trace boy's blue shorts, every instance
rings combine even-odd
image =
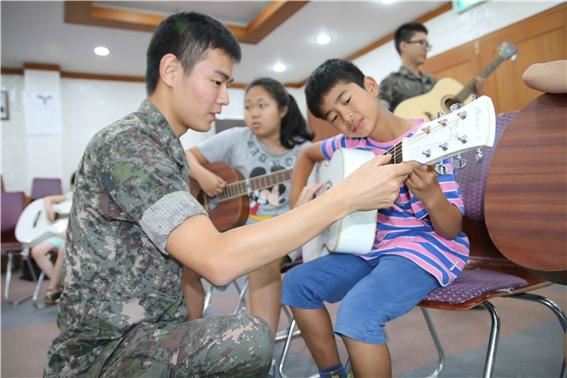
[[[365,260],[355,255],[333,253],[298,266],[286,273],[283,284],[282,303],[294,307],[304,309],[321,309],[325,302],[334,303],[342,300],[337,316],[334,332],[362,342],[373,344],[385,344],[384,327],[387,322],[403,315],[413,308],[433,290],[440,286],[437,280],[430,274],[408,259],[394,255],[384,255],[371,260]]]

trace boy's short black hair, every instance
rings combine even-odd
[[[240,62],[241,56],[240,45],[230,30],[217,20],[209,16],[194,12],[180,12],[172,15],[163,20],[154,33],[147,51],[146,88],[148,94],[152,94],[156,89],[160,74],[159,69],[161,58],[168,53],[174,54],[182,63],[186,74],[190,73],[195,64],[202,60],[208,49],[221,49],[236,62]]]
[[[423,32],[428,34],[428,30],[423,24],[415,22],[409,22],[411,23],[406,23],[402,25],[396,30],[394,35],[395,43],[395,47],[398,53],[401,54],[400,46],[401,42],[406,42],[410,41],[413,36],[414,36],[416,32]]]
[[[310,76],[305,89],[306,101],[310,112],[318,118],[323,119],[324,117],[320,110],[324,97],[333,87],[339,83],[355,83],[364,89],[364,78],[365,76],[359,68],[351,62],[341,59],[329,59],[319,66]]]

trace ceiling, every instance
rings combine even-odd
[[[108,76],[125,76],[141,80],[145,71],[145,53],[151,37],[151,32],[162,18],[177,11],[195,11],[209,14],[219,19],[232,30],[241,42],[243,56],[240,64],[235,66],[234,75],[236,83],[246,83],[260,76],[271,76],[291,86],[299,86],[320,63],[329,58],[353,58],[389,39],[393,31],[402,23],[414,20],[424,21],[450,8],[448,1],[394,1],[390,3],[383,1],[290,1],[286,2],[256,1],[107,1],[85,2],[37,1],[1,1],[1,65],[3,69],[22,69],[25,63],[58,65],[62,73],[86,74]],[[333,40],[322,47],[315,42],[316,34],[326,32]],[[108,47],[112,53],[104,58],[94,55],[93,48],[100,45]],[[276,73],[271,69],[277,61],[287,65],[286,72]]]

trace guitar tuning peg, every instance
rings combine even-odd
[[[476,94],[472,94],[471,96],[471,100],[474,101],[478,99],[480,97]]]
[[[444,112],[440,111],[438,111],[436,115],[436,119],[438,119],[444,116],[445,114]]]
[[[461,107],[461,104],[457,102],[457,103],[452,104],[449,108],[450,112],[453,112],[457,110]]]
[[[453,161],[453,165],[455,169],[462,169],[466,166],[467,162],[465,158],[463,158],[461,153],[458,154],[458,155],[454,157]]]
[[[482,162],[483,158],[484,158],[484,154],[481,148],[479,148],[476,150],[475,159],[476,163],[478,163]]]

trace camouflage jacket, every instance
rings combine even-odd
[[[189,170],[183,148],[163,116],[147,99],[137,111],[98,132],[89,143],[83,155],[77,175],[76,189],[70,217],[65,254],[65,289],[60,301],[58,320],[60,334],[53,342],[48,353],[48,364],[44,376],[99,375],[100,369],[128,330],[140,322],[171,322],[184,320],[186,315],[180,281],[181,265],[165,251],[166,239],[173,229],[193,215],[205,213],[204,208],[188,193],[188,180]]]
[[[418,77],[403,66],[401,66],[398,72],[393,72],[385,78],[384,78],[380,84],[380,91],[379,96],[380,98],[388,109],[393,112],[398,105],[403,101],[409,98],[421,95],[430,91],[437,82],[433,77],[422,73],[421,77]]]

